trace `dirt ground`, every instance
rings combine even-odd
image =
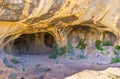
[[[5,66],[2,62],[2,60],[0,60],[0,79],[120,79],[120,63],[114,64],[109,64],[109,61],[106,60],[102,58],[97,59],[93,58],[81,58],[77,59],[70,57],[63,56],[56,59],[49,59],[49,56],[47,55],[41,55],[37,56],[33,55],[21,55],[23,56],[18,56],[14,57],[18,60],[18,63],[13,65],[15,66],[11,68],[5,67]],[[17,77],[14,78],[10,78],[10,76],[11,74]],[[105,62],[107,63],[104,63]]]

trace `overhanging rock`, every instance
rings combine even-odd
[[[72,40],[71,34],[73,34],[74,39],[76,34],[82,38],[84,38],[88,40],[87,42],[91,45],[91,42],[93,42],[98,39],[103,40],[101,39],[105,38],[111,41],[115,44],[120,44],[119,40],[120,30],[120,1],[118,0],[71,0],[1,0],[0,3],[0,12],[1,10],[0,17],[0,43],[1,49],[7,44],[11,41],[14,40],[20,36],[24,34],[29,34],[41,32],[46,32],[51,34],[54,38],[59,47],[63,47],[67,45],[67,40],[68,42],[69,36]],[[81,34],[83,35],[78,35]],[[90,37],[89,39],[87,38]],[[7,41],[6,39],[7,37]]]

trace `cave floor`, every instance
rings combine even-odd
[[[95,76],[101,76],[98,74],[99,75],[93,74],[93,71],[97,72],[107,70],[110,68],[113,68],[113,72],[115,67],[115,72],[117,67],[118,70],[116,71],[120,72],[119,69],[120,71],[120,63],[112,64],[106,63],[102,63],[106,61],[101,59],[102,60],[94,61],[97,59],[91,58],[84,58],[76,59],[68,57],[62,56],[63,57],[59,57],[55,59],[49,59],[49,56],[47,55],[38,55],[40,56],[32,55],[20,55],[22,56],[18,56],[14,57],[18,60],[19,63],[18,64],[14,64],[14,67],[12,68],[5,67],[4,64],[0,63],[1,67],[0,65],[0,79],[8,79],[8,78],[10,74],[15,72],[17,75],[17,79],[65,79],[63,78],[72,79],[78,79],[76,78],[66,78],[74,74],[79,72],[83,72],[83,73],[81,74],[85,75],[84,77],[80,77],[80,79],[111,79],[113,78],[109,77],[111,78],[106,78],[106,75],[101,78],[96,78]],[[90,78],[91,76],[89,77],[89,75],[94,75],[94,77],[95,78]],[[88,78],[86,78],[86,76],[85,73],[88,73],[90,74],[87,74]],[[119,79],[120,79],[120,77],[118,78]],[[84,74],[84,72],[85,71],[85,72]]]

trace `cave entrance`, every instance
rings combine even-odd
[[[84,44],[85,42],[87,46],[94,46],[96,40],[100,38],[99,35],[100,37],[100,35],[97,29],[93,27],[85,26],[78,25],[78,26],[73,27],[73,29],[68,35],[68,40],[73,46],[73,47],[77,48],[76,47],[78,44],[83,42],[84,40]]]
[[[53,49],[53,46],[56,45],[54,37],[49,33],[43,32],[39,32],[41,33],[28,34],[24,34],[22,35],[18,38],[10,42],[6,45],[5,45],[4,49],[6,53],[14,55],[20,55],[27,54],[32,55],[47,54],[51,53]]]

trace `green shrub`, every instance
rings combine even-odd
[[[101,46],[96,46],[97,49],[103,51],[104,51],[104,48],[100,47]]]
[[[66,47],[61,47],[59,53],[60,56],[64,55],[66,52]]]
[[[96,46],[98,46],[102,43],[101,40],[97,40],[96,42]]]
[[[81,49],[79,50],[84,50],[86,48],[85,39],[83,40],[81,40],[78,44],[76,48]]]
[[[50,55],[49,57],[50,59],[54,59],[58,57],[59,56],[61,56],[65,54],[66,52],[66,47],[62,47],[61,46],[60,51],[57,46],[55,47],[54,47],[53,51]]]
[[[118,46],[115,46],[115,49],[119,49],[118,50],[114,50],[115,56],[116,57],[111,59],[111,64],[120,62],[119,52],[117,51],[120,50],[120,46],[116,45]]]
[[[117,58],[112,58],[111,60],[111,64],[120,62],[120,57],[115,57]]]
[[[12,58],[11,60],[14,64],[18,64],[19,62],[16,58]]]
[[[50,59],[54,59],[57,58],[57,54],[59,53],[58,46],[56,45],[53,46],[53,51],[50,55],[49,57]]]
[[[55,53],[51,53],[49,57],[50,59],[54,59],[57,58],[57,53],[53,52]]]
[[[115,48],[116,49],[120,50],[120,46],[118,45],[116,45]]]
[[[110,45],[110,41],[107,41],[102,43],[101,40],[97,40],[95,45],[98,46],[100,46],[102,44],[104,46],[109,46]]]
[[[104,54],[103,50],[104,52],[104,50],[105,49],[99,46],[96,46],[96,49],[101,51],[102,54]]]

